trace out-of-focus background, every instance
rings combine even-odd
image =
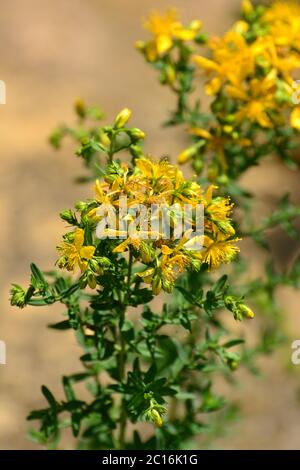
[[[239,0],[79,0],[1,0],[0,31],[1,79],[7,83],[7,104],[0,106],[1,155],[0,194],[1,225],[0,234],[0,280],[1,284],[0,311],[0,339],[7,343],[7,365],[0,365],[0,449],[35,449],[39,447],[27,439],[25,418],[30,409],[44,406],[39,387],[44,383],[61,396],[60,376],[79,369],[78,350],[72,335],[47,330],[46,324],[60,320],[61,307],[21,310],[9,307],[8,294],[11,281],[26,285],[29,275],[29,262],[34,261],[43,269],[52,268],[56,258],[55,247],[65,227],[57,215],[60,210],[72,207],[74,201],[90,196],[90,187],[74,185],[72,180],[81,172],[81,162],[72,155],[72,147],[67,145],[57,154],[46,144],[49,133],[60,121],[73,122],[72,104],[77,96],[102,106],[109,122],[125,105],[134,111],[132,123],[145,130],[148,137],[147,149],[158,156],[165,154],[176,155],[183,146],[183,134],[179,129],[161,130],[160,124],[173,104],[173,98],[169,91],[158,84],[156,74],[133,48],[134,41],[146,37],[140,21],[152,9],[164,9],[170,6],[178,7],[185,22],[197,17],[203,20],[207,32],[223,33],[238,13]],[[232,426],[231,430],[224,429],[224,436],[215,442],[215,447],[241,449],[283,449],[300,448],[299,366],[288,367],[291,350],[288,343],[282,350],[262,362],[263,377],[259,378],[243,373],[240,386],[234,393],[236,400],[242,407],[245,418]],[[262,168],[251,171],[244,182],[256,195],[264,209],[274,207],[280,195],[288,191],[299,197],[299,174],[293,173],[271,160],[265,162]],[[299,293],[284,289],[279,296],[286,313],[285,331],[294,339],[300,339]],[[298,241],[290,242],[281,234],[273,234],[274,257],[279,265],[286,266],[296,254],[299,247]],[[253,271],[259,268],[260,258],[253,262]]]

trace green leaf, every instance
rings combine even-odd
[[[241,339],[233,339],[235,340],[231,340],[227,342],[222,346],[225,348],[230,348],[237,345],[245,343],[245,340]]]
[[[69,320],[65,320],[57,323],[51,324],[48,325],[48,328],[59,330],[66,330],[71,329],[71,326]]]
[[[41,388],[42,393],[48,402],[51,408],[57,408],[57,402],[54,397],[53,395],[48,388],[44,385]]]

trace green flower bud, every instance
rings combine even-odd
[[[227,363],[231,370],[234,371],[238,368],[239,364],[237,361],[229,358],[227,361]]]
[[[96,279],[93,273],[89,272],[87,276],[87,280],[88,284],[91,289],[95,289],[97,285]]]
[[[78,211],[83,212],[88,209],[89,205],[89,203],[85,201],[78,201],[75,206],[75,207]]]
[[[136,141],[145,139],[146,135],[143,131],[137,128],[133,128],[128,131],[129,136],[133,139],[132,140]]]
[[[136,145],[131,145],[130,147],[130,151],[133,157],[138,158],[143,156],[143,152],[140,146]]]
[[[168,64],[167,64],[163,70],[161,76],[160,80],[163,85],[172,85],[176,80],[176,71],[174,67],[172,65]]]
[[[23,308],[25,305],[25,301],[26,291],[20,286],[16,284],[13,284],[13,285],[10,292],[11,296],[10,302],[12,306],[18,306],[19,308]]]
[[[162,284],[161,278],[157,275],[156,274],[153,278],[151,285],[152,285],[152,289],[154,294],[157,295],[161,292]]]
[[[217,179],[217,182],[221,185],[222,185],[226,186],[229,182],[229,179],[227,175],[225,174],[220,175]]]
[[[202,160],[198,158],[197,159],[193,161],[193,168],[195,171],[197,175],[198,175],[202,172],[203,168],[204,165]]]
[[[90,268],[93,272],[94,273],[99,275],[103,273],[103,269],[102,268],[99,264],[95,258],[94,258],[89,261],[89,266]]]
[[[61,219],[67,222],[72,225],[76,225],[77,224],[77,220],[75,214],[70,210],[66,210],[61,212],[60,211],[60,215]]]
[[[207,42],[208,38],[208,34],[207,34],[203,32],[203,33],[198,34],[195,39],[195,42],[199,44],[205,44]]]

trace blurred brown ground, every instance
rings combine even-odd
[[[60,210],[71,207],[74,201],[89,195],[90,187],[73,185],[72,179],[81,172],[80,162],[72,155],[71,147],[64,147],[63,151],[55,153],[48,147],[46,139],[50,131],[61,121],[73,122],[72,103],[76,97],[82,97],[89,103],[98,103],[103,107],[109,121],[122,107],[129,106],[134,112],[133,123],[144,129],[148,136],[147,149],[157,155],[167,154],[175,155],[183,146],[183,137],[179,130],[162,130],[159,126],[173,102],[171,94],[157,83],[155,72],[148,67],[133,47],[135,40],[144,37],[140,20],[152,8],[163,9],[171,5],[181,8],[185,21],[197,17],[203,19],[206,31],[220,33],[229,26],[238,8],[239,0],[109,0],[1,0],[0,31],[1,78],[7,84],[7,105],[0,106],[1,148],[0,204],[1,214],[0,248],[1,316],[0,338],[7,342],[7,365],[0,368],[0,449],[22,449],[39,448],[26,438],[27,423],[24,418],[30,409],[44,406],[39,389],[42,382],[61,395],[60,376],[79,369],[78,350],[72,335],[47,330],[46,323],[59,321],[61,308],[27,309],[23,311],[8,306],[8,294],[10,282],[26,283],[29,275],[29,264],[32,260],[45,269],[51,268],[56,258],[55,247],[64,228],[57,215]],[[236,424],[228,435],[215,442],[215,447],[241,449],[300,448],[300,405],[297,401],[300,368],[294,366],[291,372],[286,371],[291,349],[286,345],[284,350],[262,362],[264,376],[261,380],[243,373],[240,388],[233,393],[244,410],[245,418]],[[299,196],[299,175],[291,172],[271,161],[247,175],[245,182],[255,193],[265,211],[273,207],[280,194],[290,191]],[[286,312],[286,330],[294,340],[300,338],[300,324],[298,308],[299,293],[284,290],[279,294]],[[298,245],[275,233],[273,243],[279,265],[288,265],[298,249]],[[258,270],[260,259],[253,263],[253,274]]]

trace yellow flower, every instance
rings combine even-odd
[[[230,217],[233,207],[233,205],[228,198],[219,197],[214,199],[206,208],[206,213],[208,218],[212,224],[212,230],[216,235],[220,230],[224,234],[231,236],[235,234],[235,231],[231,224]]]
[[[204,235],[213,239],[223,234],[228,237],[234,234],[230,218],[231,205],[227,199],[221,197],[213,198],[213,186],[204,193],[197,181],[185,180],[181,171],[166,160],[154,161],[149,158],[144,157],[135,159],[132,166],[118,163],[107,173],[102,181],[96,181],[95,189],[96,197],[93,201],[93,209],[87,213],[92,227],[104,218],[105,224],[95,227],[97,236],[101,235],[122,238],[112,251],[116,254],[121,254],[130,249],[136,261],[141,261],[145,266],[144,270],[136,274],[146,283],[150,283],[155,294],[163,290],[170,293],[177,278],[185,269],[199,269],[202,261],[203,234],[189,238],[189,233],[196,232],[199,221],[197,206],[204,205],[207,215],[204,219]],[[89,258],[80,251],[91,248],[91,258],[94,252],[93,247],[83,247],[83,232],[80,228],[75,242],[68,238],[60,249],[63,255],[59,262],[63,266],[72,269],[77,263],[85,270]],[[122,198],[126,198],[125,211],[121,204]],[[190,209],[188,216],[185,211],[188,203]],[[179,229],[186,232],[178,234]],[[205,134],[209,141],[210,134]],[[153,205],[157,207],[153,212]],[[224,258],[228,262],[227,254]]]
[[[275,100],[276,82],[276,77],[277,73],[274,68],[265,78],[261,79],[253,78],[247,85],[235,86],[228,85],[226,88],[228,95],[233,98],[244,102],[244,105],[242,105],[235,115],[237,121],[241,122],[248,118],[252,122],[257,122],[263,127],[271,127],[274,125],[268,115],[268,111],[277,108],[277,105]]]
[[[211,131],[207,131],[206,129],[198,128],[190,128],[189,133],[202,139],[206,140],[206,145],[205,149],[210,150],[215,153],[216,153],[219,158],[219,161],[223,170],[226,171],[228,167],[225,154],[225,145],[228,143],[238,144],[242,147],[246,147],[251,145],[251,140],[244,138],[239,138],[238,134],[230,132],[229,134],[224,133],[224,127],[220,126],[211,129]],[[180,160],[179,163],[183,163]]]
[[[272,35],[273,36],[277,46],[284,47],[288,46],[300,50],[300,6],[297,2],[291,1],[275,1],[266,11],[261,20],[269,26],[269,30]]]
[[[202,69],[209,75],[215,75],[206,85],[205,90],[208,95],[214,95],[218,93],[223,85],[228,82],[234,85],[239,85],[245,79],[247,75],[252,74],[255,68],[255,64],[252,50],[241,33],[237,31],[231,30],[225,34],[223,38],[212,38],[208,44],[212,52],[212,59],[208,59],[202,56],[194,56],[194,60],[198,66]]]
[[[58,262],[59,267],[65,268],[69,271],[74,271],[77,266],[78,265],[83,273],[86,269],[88,264],[88,260],[91,260],[94,254],[95,250],[95,246],[83,246],[84,242],[84,230],[77,228],[74,233],[74,237],[72,241],[65,241],[57,247],[58,250],[62,255]]]
[[[213,269],[217,269],[221,263],[227,263],[231,262],[238,252],[240,251],[238,247],[233,244],[240,239],[227,239],[230,238],[219,233],[215,240],[207,236],[204,236],[204,249],[201,255],[203,262],[208,264],[210,270]]]
[[[153,36],[152,40],[145,44],[145,52],[146,56],[149,61],[154,61],[168,52],[173,46],[174,40],[189,41],[194,39],[197,35],[202,26],[201,21],[193,21],[186,29],[178,20],[177,9],[169,9],[163,16],[157,12],[153,12],[145,23],[145,28],[148,29]]]

